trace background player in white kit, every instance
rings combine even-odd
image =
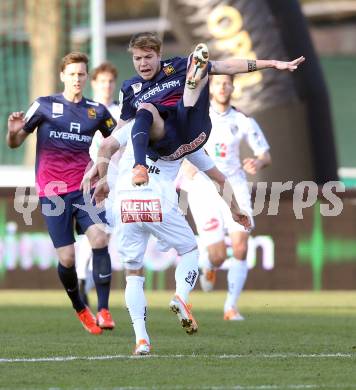
[[[271,157],[269,151],[269,146],[258,124],[231,106],[231,96],[233,92],[233,77],[225,75],[211,77],[210,86],[211,97],[210,115],[212,123],[212,128],[210,136],[205,146],[206,150],[215,163],[219,170],[225,174],[233,188],[235,196],[241,209],[248,213],[253,225],[251,199],[245,172],[254,175],[261,169],[271,163]],[[246,261],[249,233],[245,228],[232,220],[230,210],[226,207],[225,203],[220,201],[215,189],[209,181],[197,172],[189,185],[188,200],[202,243],[206,250],[202,252],[203,273],[200,278],[202,290],[208,291],[212,290],[216,276],[216,268],[221,266],[227,257],[227,250],[225,242],[225,233],[227,229],[231,237],[234,260],[230,262],[227,274],[228,292],[224,307],[224,320],[244,320],[237,308],[237,301],[245,283],[248,271]],[[255,157],[247,158],[240,162],[239,149],[242,140],[246,141],[251,148]],[[210,207],[215,203],[217,207]]]
[[[118,103],[114,100],[116,89],[116,83],[118,75],[118,72],[115,66],[109,62],[104,62],[92,70],[91,75],[91,85],[93,92],[93,100],[106,106],[106,107],[117,122],[119,120],[121,111]],[[80,235],[75,243],[76,257],[76,267],[77,271],[80,295],[84,302],[88,304],[88,298],[87,294],[94,286],[94,281],[92,275],[92,257],[91,248],[88,240],[85,235]],[[97,158],[98,151],[103,138],[102,134],[98,130],[94,135],[89,152],[92,160],[95,162]],[[110,223],[110,216],[107,209],[106,215]]]
[[[141,355],[150,353],[150,341],[146,328],[146,301],[144,293],[143,259],[150,233],[158,238],[159,249],[164,251],[174,247],[181,257],[175,273],[176,287],[176,293],[170,303],[170,309],[176,313],[181,324],[188,334],[194,334],[197,330],[197,324],[187,303],[189,294],[194,287],[198,274],[198,253],[196,240],[192,231],[184,217],[179,211],[177,196],[173,182],[177,175],[182,160],[168,161],[160,160],[154,161],[148,158],[149,165],[148,170],[150,177],[149,184],[144,187],[133,187],[131,180],[131,172],[134,155],[131,140],[131,130],[134,123],[131,122],[116,132],[107,142],[105,139],[99,150],[98,161],[98,167],[101,177],[105,177],[108,159],[116,152],[119,147],[127,144],[126,150],[120,162],[116,185],[111,191],[115,191],[114,204],[115,225],[119,225],[117,240],[120,257],[124,261],[126,272],[126,280],[125,299],[132,321],[136,337],[136,345],[134,354]],[[224,184],[226,180],[202,149],[187,156],[195,166],[211,175],[220,184]],[[99,194],[106,185],[105,182],[97,185],[94,195],[99,202],[102,200]],[[249,219],[237,212],[234,217],[249,226]]]

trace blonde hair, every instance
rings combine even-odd
[[[65,69],[67,65],[74,63],[84,63],[86,66],[86,70],[88,73],[88,66],[89,60],[88,56],[84,53],[80,52],[71,52],[62,58],[60,66],[60,70],[62,73]]]
[[[129,43],[128,51],[131,52],[133,48],[148,49],[154,50],[157,54],[161,53],[162,42],[161,40],[156,34],[148,32],[144,32],[133,35]]]

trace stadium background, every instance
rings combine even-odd
[[[326,84],[330,100],[330,110],[324,105],[323,117],[330,117],[327,143],[323,136],[324,127],[317,129],[310,124],[310,112],[320,112],[320,102],[329,101],[322,84],[311,87],[300,75],[280,80],[271,74],[250,79],[236,79],[236,86],[245,86],[236,98],[236,104],[256,117],[262,125],[272,146],[273,167],[256,180],[275,181],[288,181],[315,180],[319,184],[336,178],[336,167],[341,179],[350,189],[343,195],[344,209],[339,217],[321,217],[318,203],[304,210],[304,218],[300,221],[295,218],[292,205],[292,193],[285,193],[281,200],[278,216],[267,216],[267,206],[256,219],[257,228],[254,234],[256,249],[248,258],[252,268],[246,288],[261,289],[353,289],[356,284],[356,226],[354,193],[356,158],[354,151],[356,111],[356,43],[353,38],[356,31],[356,2],[330,1],[304,1],[302,8],[317,56],[304,66],[321,66],[320,80]],[[26,109],[34,97],[55,92],[59,89],[57,65],[59,58],[68,51],[78,49],[94,56],[91,35],[91,6],[101,1],[77,0],[3,0],[0,4],[1,31],[0,36],[0,119],[1,126],[0,151],[1,198],[0,203],[0,288],[59,288],[54,265],[56,261],[38,209],[33,214],[33,225],[28,225],[14,208],[24,197],[15,196],[15,187],[30,187],[33,169],[33,144],[16,150],[8,150],[5,141],[7,115],[13,110]],[[130,56],[126,51],[127,41],[132,33],[142,30],[157,30],[163,35],[165,56],[184,54],[198,41],[221,40],[213,55],[218,58],[226,36],[212,37],[207,35],[208,27],[202,24],[221,2],[199,2],[200,12],[193,13],[185,1],[136,1],[134,6],[128,1],[108,1],[106,3],[106,55],[119,69],[119,83],[133,74]],[[257,23],[251,23],[250,13],[257,13],[249,1],[231,1],[222,4],[236,10],[242,17],[242,25],[237,27],[244,45],[250,36],[251,44],[243,54],[277,53],[288,58],[286,44],[277,22],[277,15],[262,11],[270,2],[259,1],[259,17]],[[148,260],[148,288],[170,288],[172,279],[172,269],[165,270],[165,266],[175,261],[171,256],[167,263],[162,258],[158,265]],[[263,40],[266,24],[275,28],[276,39]],[[122,287],[122,274],[117,272],[115,285]],[[335,150],[335,167],[326,167],[333,159]],[[314,100],[306,104],[309,92]],[[187,12],[194,16],[178,18],[173,16],[185,16]],[[26,201],[35,202],[37,198],[33,196]],[[186,20],[184,26],[178,20]]]

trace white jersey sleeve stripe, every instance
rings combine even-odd
[[[26,113],[25,118],[25,122],[27,123],[32,117],[37,110],[39,108],[40,104],[38,101],[34,101]]]

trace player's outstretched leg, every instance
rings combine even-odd
[[[131,138],[134,151],[135,164],[134,162],[132,181],[133,186],[140,186],[148,184],[149,178],[146,161],[146,157],[149,141],[157,141],[164,137],[164,123],[157,109],[153,104],[147,103],[142,103],[138,106],[138,110],[136,114],[135,121],[131,133]]]
[[[186,82],[183,94],[183,106],[186,108],[195,107],[201,96],[205,88],[208,83],[208,62],[209,56],[207,46],[204,44],[198,44],[194,52],[189,56],[187,68],[187,73]],[[208,113],[209,101],[209,94],[206,90],[206,108]]]
[[[204,77],[207,74],[209,57],[209,52],[207,46],[203,43],[199,43],[196,47],[193,53],[190,58],[190,63],[188,67],[186,81],[186,86],[190,89],[196,89],[199,83]]]
[[[133,169],[132,185],[138,186],[147,184],[149,179],[148,177],[146,159],[147,150],[150,136],[150,129],[152,125],[153,121],[153,116],[151,112],[146,109],[142,108],[137,111],[135,121],[131,133],[131,138],[133,146],[134,151],[135,163]]]

